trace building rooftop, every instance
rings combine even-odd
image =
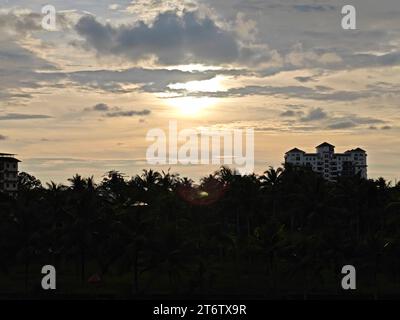
[[[292,149],[286,153],[305,153],[305,152],[297,148],[293,148],[295,149]]]
[[[16,154],[2,153],[0,153],[0,161],[11,161],[22,162],[19,160],[15,158]]]
[[[326,146],[335,148],[335,146],[330,144],[326,142],[325,142],[321,144],[316,147],[317,148],[326,147]]]
[[[358,147],[359,148],[349,150],[344,152],[345,153],[334,153],[334,156],[349,156],[353,153],[362,153],[366,154],[366,151]],[[305,156],[313,157],[318,155],[318,150],[317,151],[317,153],[308,153],[296,147],[296,148],[289,150],[291,151],[286,152],[286,154],[295,153],[301,153]],[[333,151],[334,146],[326,142],[325,142],[316,147],[316,149],[317,149],[324,147],[331,147],[329,148]]]
[[[366,153],[366,151],[360,148],[355,148],[357,149],[354,149],[346,151],[346,153],[358,152],[365,153]]]

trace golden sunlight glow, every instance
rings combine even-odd
[[[225,78],[226,77],[221,76],[217,76],[213,78],[208,80],[198,81],[192,81],[184,83],[177,83],[171,84],[168,86],[170,89],[177,90],[186,90],[192,92],[211,92],[224,91],[224,89],[221,83]]]
[[[186,72],[201,71],[217,70],[221,70],[224,68],[220,66],[212,66],[200,64],[187,64],[185,65],[181,65],[166,67],[166,69],[171,70],[178,70]]]
[[[168,99],[168,104],[178,109],[179,114],[186,116],[193,116],[197,115],[205,109],[215,104],[216,99],[207,97],[196,98],[194,97],[181,97],[175,98]]]

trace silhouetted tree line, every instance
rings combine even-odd
[[[335,183],[326,181],[312,171],[289,167],[277,169],[271,168],[262,175],[239,175],[224,166],[218,171],[202,180],[198,186],[192,180],[167,172],[146,171],[129,179],[119,172],[109,172],[98,185],[92,179],[77,175],[70,179],[68,186],[51,182],[43,186],[39,180],[26,173],[19,173],[19,194],[17,198],[0,195],[0,279],[15,279],[22,290],[33,291],[43,265],[50,264],[56,266],[59,291],[68,288],[70,283],[76,283],[71,293],[90,286],[91,278],[99,290],[109,291],[121,296],[162,293],[167,294],[262,294],[269,296],[318,293],[341,294],[341,267],[350,264],[356,266],[358,290],[374,294],[400,292],[400,184],[393,186],[382,178],[375,180],[365,180],[358,177],[344,178]]]

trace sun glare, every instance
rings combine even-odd
[[[216,99],[207,97],[196,98],[194,97],[181,97],[179,98],[172,98],[168,101],[171,106],[175,107],[180,114],[186,116],[193,116],[198,115],[207,108],[215,104]]]
[[[178,109],[179,115],[190,116],[199,115],[203,110],[214,105],[216,101],[216,98],[207,97],[205,93],[212,93],[225,90],[221,82],[225,79],[221,76],[215,76],[217,77],[208,80],[196,81],[192,81],[184,83],[174,83],[169,85],[168,87],[173,90],[183,90],[189,93],[204,93],[205,97],[180,97],[172,98],[168,99],[168,104]]]
[[[224,78],[220,76],[216,76],[216,77],[208,80],[196,81],[192,81],[184,83],[177,83],[171,84],[170,83],[169,88],[175,90],[186,90],[190,92],[212,92],[223,91],[223,87],[221,83],[221,82]]]

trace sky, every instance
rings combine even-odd
[[[20,168],[45,181],[64,182],[75,173],[100,179],[108,170],[117,170],[131,176],[151,167],[176,172],[195,178],[207,175],[217,167],[207,165],[151,166],[146,162],[147,132],[157,127],[167,131],[169,120],[176,120],[179,128],[255,129],[255,171],[260,174],[270,166],[279,167],[284,160],[284,153],[295,146],[311,153],[318,144],[326,141],[336,146],[338,152],[360,147],[368,152],[368,176],[374,178],[383,177],[394,182],[400,178],[400,99],[400,4],[398,0],[302,1],[278,0],[124,0],[70,1],[0,0],[0,152],[17,154],[21,161]],[[357,30],[344,30],[341,24],[342,16],[341,9],[347,3],[357,8]],[[56,8],[56,31],[49,31],[42,28],[42,7],[49,4]]]

